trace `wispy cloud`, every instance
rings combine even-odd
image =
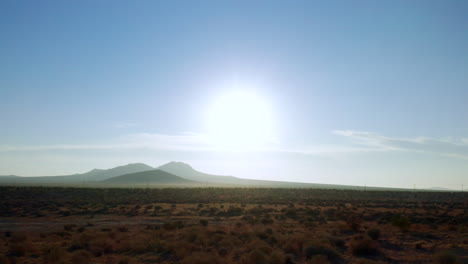
[[[376,133],[362,131],[344,130],[336,130],[332,132],[337,135],[343,136],[351,139],[355,144],[369,148],[375,151],[409,151],[436,154],[449,157],[453,157],[465,159],[468,159],[468,138],[444,138],[418,137],[408,138],[384,136]]]
[[[220,148],[212,141],[208,135],[191,132],[187,132],[176,134],[140,133],[125,135],[95,144],[61,144],[39,145],[8,145],[0,146],[0,152],[19,151],[75,150],[136,150],[140,149],[164,151],[219,152],[227,152],[234,151],[241,152],[274,153],[333,156],[347,154],[373,152],[406,151],[435,154],[448,157],[468,159],[468,138],[441,138],[419,137],[408,138],[390,137],[375,133],[362,131],[344,130],[336,130],[331,133],[350,139],[351,145],[336,145],[338,144],[301,146],[296,148],[286,147],[273,143],[256,148],[245,150],[229,150]]]
[[[191,151],[195,150],[202,151],[211,150],[206,136],[195,133],[188,132],[172,135],[152,133],[139,133],[126,135],[108,140],[104,143],[94,144],[60,144],[38,145],[6,145],[0,146],[0,152],[15,151],[30,151],[53,150],[101,150],[124,149],[152,149],[157,150],[186,151]]]
[[[125,142],[125,145],[131,148],[137,148],[156,149],[160,150],[191,151],[203,151],[212,150],[209,139],[206,135],[192,132],[186,132],[172,135],[167,134],[145,133],[140,133],[127,135],[120,137],[117,141]]]

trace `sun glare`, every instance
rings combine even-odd
[[[210,139],[218,147],[225,150],[252,150],[262,146],[272,140],[273,136],[273,121],[270,107],[267,102],[253,92],[243,91],[233,91],[217,98],[217,99],[208,111],[208,127]]]

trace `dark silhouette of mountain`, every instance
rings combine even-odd
[[[151,170],[128,174],[110,178],[103,181],[101,183],[110,184],[117,184],[136,185],[159,184],[196,184],[196,182],[182,178],[173,174],[160,170]]]
[[[120,166],[106,170],[95,169],[87,173],[81,174],[81,176],[87,178],[89,182],[90,181],[100,181],[114,177],[132,173],[140,172],[144,171],[153,170],[154,168],[145,164],[141,163],[132,163],[134,164],[123,165],[125,166]]]
[[[453,191],[452,189],[441,187],[430,187],[432,188],[428,188],[428,190],[439,191]]]
[[[212,183],[235,184],[241,184],[243,180],[232,176],[227,176],[213,175],[200,172],[194,169],[189,165],[185,163],[181,162],[175,162],[173,161],[168,163],[161,166],[157,167],[157,169],[165,171],[186,179],[187,179],[204,183]]]
[[[122,175],[143,171],[153,170],[154,168],[142,163],[134,163],[109,169],[105,170],[99,169],[94,169],[86,173],[69,175],[57,176],[43,176],[27,177],[23,177],[12,175],[4,176],[0,176],[0,183],[7,184],[70,184],[74,183],[95,182]]]
[[[165,171],[183,178],[206,184],[212,184],[225,186],[248,187],[260,187],[283,188],[315,188],[338,189],[360,189],[360,186],[337,185],[331,184],[325,184],[305,183],[295,182],[277,181],[261,180],[245,179],[232,176],[225,176],[208,174],[200,172],[194,169],[186,163],[173,161],[156,168]],[[369,190],[376,187],[367,187]]]
[[[189,187],[203,186],[220,187],[255,187],[278,188],[308,188],[331,189],[375,190],[406,190],[408,189],[357,186],[347,185],[324,184],[278,181],[260,180],[246,179],[230,176],[226,176],[207,174],[196,170],[186,163],[173,161],[155,168],[141,163],[130,164],[105,170],[98,169],[94,169],[86,173],[60,176],[23,177],[12,175],[0,176],[0,184],[7,185],[15,184],[22,185],[71,185],[86,184],[86,186],[102,186],[106,184],[112,185],[117,184],[142,185],[147,184],[183,184]]]

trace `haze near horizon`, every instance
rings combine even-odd
[[[361,1],[357,2],[335,1],[176,1],[172,2],[156,1],[84,1],[76,2],[46,1],[1,1],[0,6],[0,29],[3,33],[0,52],[0,175],[12,174],[25,176],[62,175],[87,172],[94,168],[106,169],[130,163],[143,163],[156,167],[173,160],[183,161],[206,173],[254,179],[333,184],[412,188],[415,183],[419,188],[442,187],[459,190],[461,184],[468,185],[468,33],[468,2],[455,1]]]

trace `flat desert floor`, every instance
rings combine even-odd
[[[178,188],[156,189],[123,189],[39,187],[0,187],[0,264],[55,263],[91,263],[114,264],[137,263],[279,263],[468,263],[468,193],[454,192],[353,191],[347,190],[240,188]]]

